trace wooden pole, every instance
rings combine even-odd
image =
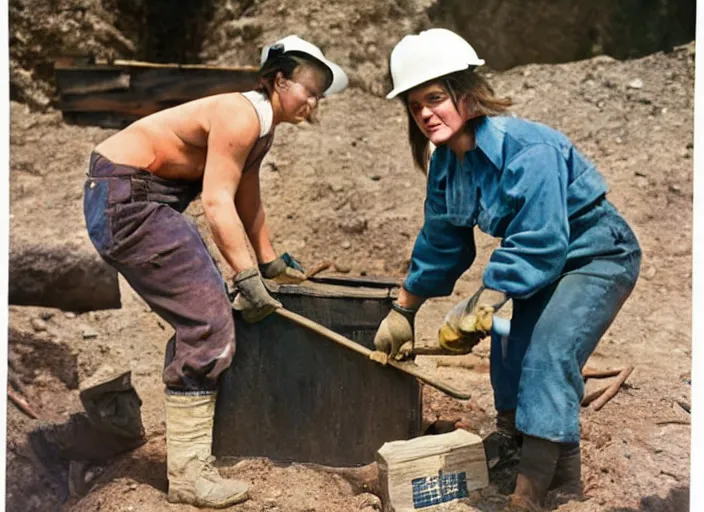
[[[368,358],[373,351],[317,323],[296,313],[279,307],[275,312],[279,315],[311,330],[335,342]],[[471,394],[460,391],[453,387],[426,374],[413,363],[406,363],[389,360],[388,365],[396,369],[408,374],[433,387],[455,398],[467,400],[471,398]]]
[[[618,376],[618,377],[604,392],[600,397],[593,402],[592,407],[595,411],[599,410],[612,398],[616,395],[623,384],[630,375],[634,369],[633,365],[623,369]]]
[[[620,374],[623,368],[612,369],[608,370],[600,370],[585,368],[582,373],[584,379],[593,378],[607,378],[616,376]]]
[[[610,387],[608,386],[604,386],[584,396],[582,400],[581,405],[585,407],[601,396],[602,396],[605,391]]]
[[[39,419],[39,415],[31,408],[24,398],[20,397],[15,391],[8,387],[7,392],[8,398],[23,412],[29,416],[34,419]]]
[[[329,260],[325,260],[314,265],[307,270],[305,274],[307,278],[313,277],[321,272],[330,268],[333,264],[333,262]]]

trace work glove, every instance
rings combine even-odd
[[[300,263],[287,253],[284,253],[273,261],[259,265],[259,269],[263,278],[272,280],[280,284],[296,284],[306,280],[305,270]]]
[[[241,313],[243,318],[247,321],[253,323],[264,319],[282,305],[269,294],[257,270],[253,268],[238,272],[234,279],[235,284],[239,292],[233,302],[233,308]]]
[[[406,308],[399,305],[395,300],[392,304],[392,309],[381,323],[375,335],[374,342],[376,352],[371,353],[370,358],[385,365],[390,357],[396,360],[400,360],[405,358],[412,353],[414,340],[414,320],[417,310]]]
[[[443,323],[438,333],[438,340],[440,347],[449,352],[460,354],[468,353],[485,337],[489,335],[493,324],[493,314],[507,302],[508,298],[505,293],[487,288],[483,286],[472,296],[458,303],[446,315]]]

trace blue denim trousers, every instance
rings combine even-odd
[[[154,311],[175,329],[174,343],[169,347],[162,379],[170,389],[193,390],[211,390],[216,388],[219,375],[229,366],[235,351],[235,333],[231,305],[223,279],[195,226],[182,212],[200,191],[201,183],[160,179],[141,169],[116,164],[93,152],[84,192],[84,213],[90,239],[104,260],[115,268]]]
[[[516,409],[516,428],[525,434],[562,443],[577,443],[580,438],[579,413],[584,387],[581,370],[635,286],[640,267],[641,251],[635,235],[622,217],[607,200],[603,199],[597,205],[570,221],[571,236],[567,264],[558,280],[527,299],[514,300],[510,334],[506,343],[502,344],[500,337],[494,334],[491,339],[490,372],[497,411]]]

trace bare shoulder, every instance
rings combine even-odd
[[[248,124],[252,125],[258,129],[258,118],[254,108],[249,100],[239,93],[226,93],[213,96],[209,109],[210,115],[214,118],[223,118],[241,127]]]
[[[241,146],[249,146],[255,143],[259,136],[260,130],[258,117],[252,105],[245,97],[238,93],[228,93],[212,96],[206,110],[211,141],[215,139],[225,138],[230,139],[230,145]],[[233,141],[234,137],[238,142]]]

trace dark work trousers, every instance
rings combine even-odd
[[[84,189],[84,212],[90,239],[104,260],[115,268],[156,313],[175,329],[173,353],[168,356],[163,373],[163,380],[169,389],[189,391],[207,391],[216,389],[218,376],[230,365],[235,349],[235,334],[231,305],[223,279],[193,222],[182,214],[188,205],[201,191],[202,182],[167,180],[159,178],[144,170],[114,163],[93,151],[90,160],[88,176]]]

